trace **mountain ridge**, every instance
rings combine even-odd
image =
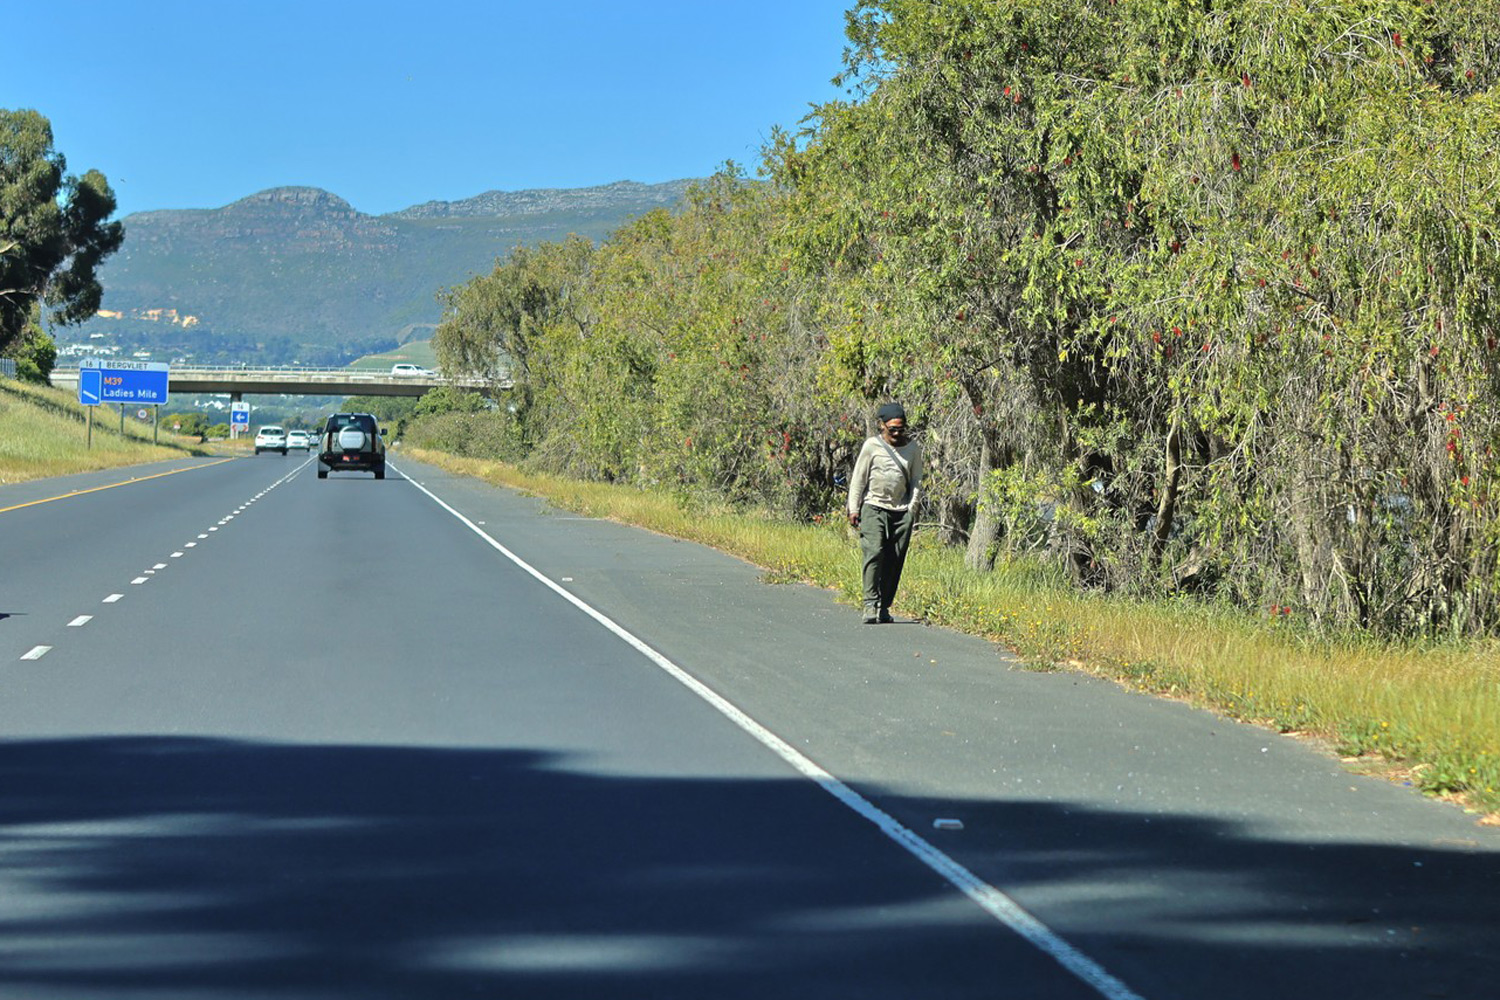
[[[679,203],[695,180],[686,179],[653,184],[625,181],[591,187],[487,192],[453,202],[431,201],[382,215],[365,214],[335,193],[311,186],[280,186],[253,193],[219,208],[150,210],[125,216],[125,244],[99,268],[105,295],[100,314],[78,327],[53,331],[59,341],[107,339],[127,350],[219,361],[336,363],[392,345],[412,327],[429,327],[441,320],[441,293],[489,270],[517,245],[561,239],[573,233],[599,242],[632,218]],[[149,318],[167,313],[193,317],[193,324],[165,324]]]

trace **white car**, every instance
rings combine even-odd
[[[312,445],[312,439],[310,433],[304,430],[292,430],[286,434],[286,442],[288,449],[297,448],[306,451],[310,449]]]
[[[398,377],[433,377],[436,373],[429,369],[410,363],[398,363],[392,366],[390,375]]]
[[[284,457],[288,450],[288,442],[284,428],[278,425],[265,425],[260,428],[255,436],[254,445],[255,454],[259,455],[262,451],[279,451]]]

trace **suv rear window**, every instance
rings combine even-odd
[[[369,414],[335,414],[329,418],[325,431],[336,431],[346,427],[356,426],[366,433],[375,433],[375,421]]]

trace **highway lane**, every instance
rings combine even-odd
[[[319,481],[300,457],[260,456],[21,508],[17,491],[0,490],[0,523],[6,548],[0,721],[0,997],[431,997],[465,995],[700,997],[1086,997],[1131,995],[1104,977],[1088,978],[1006,927],[614,633],[503,555],[397,471],[384,482],[356,475]],[[520,530],[593,545],[563,518],[541,514]]]
[[[196,534],[220,527],[215,523],[241,504],[247,487],[229,460],[194,458],[0,487],[0,656],[0,662],[11,660],[37,646],[61,640],[68,620],[100,611],[103,598],[125,592],[165,555],[197,543]],[[282,475],[295,465],[258,470]]]
[[[1014,671],[989,644],[921,626],[851,627],[851,610],[804,586],[764,586],[757,571],[731,558],[605,522],[552,514],[567,530],[537,531],[539,502],[429,470],[422,477],[453,506],[506,541],[521,557],[650,642],[906,825],[925,835],[1147,997],[1246,997],[1325,995],[1491,997],[1500,978],[1500,834],[1458,811],[1377,779],[1353,777],[1327,755],[1296,741],[1070,673]],[[961,831],[933,831],[938,818],[962,818]]]
[[[1266,997],[1358,994],[1377,998],[1493,996],[1500,909],[1500,839],[1457,811],[1341,769],[1298,743],[1073,675],[1014,672],[989,645],[914,624],[870,629],[815,589],[761,584],[753,568],[703,548],[584,518],[399,459],[384,484],[359,475],[317,482],[296,457],[264,456],[174,476],[180,497],[144,483],[112,490],[132,536],[117,543],[70,542],[84,497],[52,504],[57,519],[28,520],[23,559],[6,558],[0,603],[26,611],[0,622],[6,657],[46,640],[53,648],[0,674],[0,844],[0,893],[22,917],[0,925],[0,996],[240,996],[628,995]],[[679,664],[862,799],[841,804],[669,675]],[[856,811],[862,802],[905,824],[918,840],[1005,894],[979,908]],[[72,557],[55,584],[35,583],[56,613],[12,583],[11,567],[60,550]],[[108,579],[162,565],[84,627],[65,620]],[[1043,921],[1028,943],[1004,922],[1009,902]],[[18,510],[0,513],[0,540],[11,550]],[[1062,942],[1080,949],[1081,965],[1044,953]],[[605,624],[647,644],[645,656]]]

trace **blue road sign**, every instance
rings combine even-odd
[[[147,404],[162,404],[168,401],[169,368],[165,363],[120,361],[102,361],[91,359],[80,363],[80,401],[89,406],[104,402]],[[94,388],[96,397],[91,404],[84,396],[86,381],[90,388]],[[99,377],[96,383],[93,376],[96,372]]]
[[[248,406],[241,408],[237,406],[231,410],[231,418],[230,422],[232,426],[244,426],[248,428],[249,422],[249,413]]]
[[[99,405],[102,401],[102,382],[103,372],[97,369],[81,369],[79,373],[78,391],[80,404],[88,406]]]

